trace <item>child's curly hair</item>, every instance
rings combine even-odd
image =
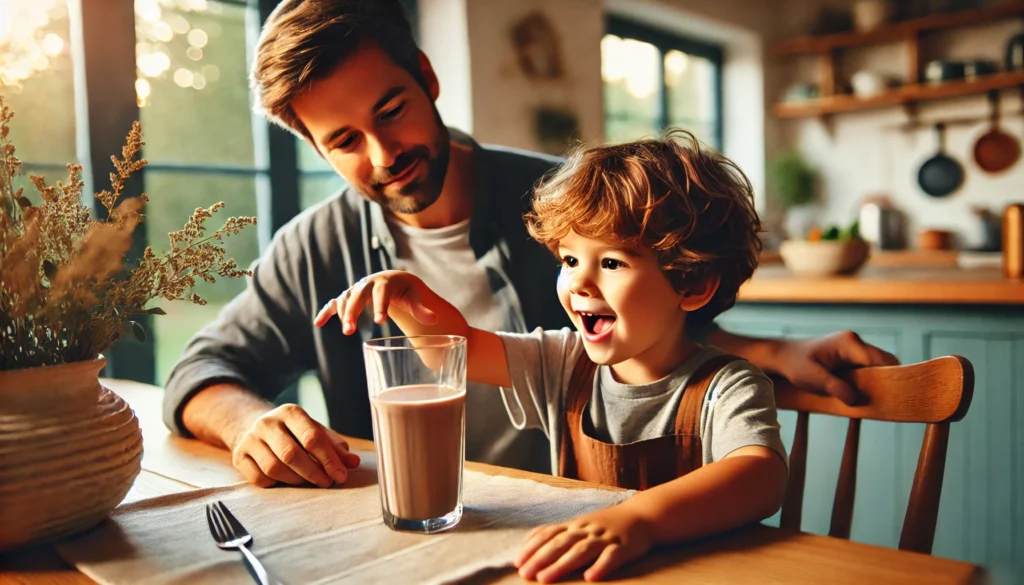
[[[705,324],[733,305],[740,285],[752,276],[762,247],[760,221],[753,205],[753,192],[749,180],[734,163],[713,150],[702,148],[693,134],[675,128],[660,138],[579,150],[570,155],[565,164],[539,184],[534,193],[533,210],[525,216],[530,234],[557,255],[558,242],[571,230],[584,237],[607,240],[632,249],[652,249],[666,277],[677,292],[683,293],[691,285],[717,273],[722,282],[709,304],[689,316],[692,323]]]

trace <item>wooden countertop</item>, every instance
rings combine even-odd
[[[1004,277],[1000,268],[981,268],[963,269],[945,265],[909,266],[894,264],[869,264],[853,276],[804,277],[793,275],[781,264],[767,263],[759,267],[752,279],[740,288],[738,302],[805,303],[929,304],[967,304],[1024,305],[1024,280],[1011,280]]]

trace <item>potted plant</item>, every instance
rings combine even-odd
[[[169,234],[171,249],[161,256],[148,248],[133,269],[124,268],[135,227],[144,219],[143,208],[148,196],[121,198],[125,180],[147,163],[136,159],[142,145],[139,123],[133,125],[120,159],[112,157],[116,172],[111,174],[111,189],[94,196],[106,212],[104,219],[94,219],[82,199],[81,165],[68,165],[68,181],[47,185],[43,177],[31,177],[39,199],[32,200],[12,184],[21,165],[8,138],[11,113],[0,95],[0,455],[0,505],[5,519],[0,524],[0,549],[57,538],[95,525],[123,499],[141,468],[142,438],[137,419],[125,402],[100,384],[98,375],[106,363],[103,354],[125,333],[142,340],[145,334],[133,317],[165,314],[151,302],[158,299],[206,302],[191,290],[198,281],[216,282],[216,277],[237,278],[251,274],[226,257],[221,241],[257,221],[250,217],[232,217],[210,234],[204,224],[224,203],[197,209],[182,229]]]
[[[804,237],[812,223],[814,210],[810,204],[814,202],[817,182],[817,171],[797,150],[790,150],[777,157],[769,167],[769,182],[772,190],[781,205],[783,213],[783,229],[787,238]]]

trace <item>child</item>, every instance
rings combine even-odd
[[[576,153],[535,191],[533,211],[526,217],[531,234],[562,260],[556,295],[578,330],[536,331],[529,334],[493,333],[469,327],[461,314],[409,272],[391,271],[368,276],[323,308],[314,323],[321,326],[338,313],[345,334],[353,334],[359,313],[371,302],[378,324],[390,316],[407,335],[452,334],[467,337],[467,376],[471,380],[502,387],[508,413],[517,427],[540,427],[551,440],[551,463],[561,476],[643,490],[619,505],[534,531],[516,561],[521,577],[547,583],[590,565],[583,576],[590,582],[647,553],[653,545],[677,543],[726,531],[771,516],[782,504],[787,475],[785,451],[780,439],[771,381],[753,365],[686,337],[686,320],[707,323],[734,302],[739,286],[752,275],[760,249],[759,220],[753,208],[751,184],[737,167],[719,154],[701,149],[690,133],[672,132],[663,139],[600,147]]]

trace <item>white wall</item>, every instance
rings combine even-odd
[[[472,110],[473,97],[471,83],[470,51],[466,0],[419,0],[419,46],[428,57],[440,83],[440,92],[437,105],[442,118],[446,124],[470,133],[474,132]]]
[[[535,150],[541,149],[533,130],[534,109],[542,104],[572,109],[578,119],[581,139],[587,143],[599,142],[603,136],[603,88],[601,79],[600,40],[603,34],[603,4],[601,0],[469,0],[468,14],[472,77],[474,136],[481,141]],[[557,32],[565,75],[562,79],[540,81],[528,79],[519,67],[511,36],[511,26],[535,11],[539,11],[547,17]]]
[[[990,127],[984,120],[969,126],[953,126],[946,133],[947,152],[958,159],[965,168],[965,183],[959,191],[941,199],[930,198],[919,189],[915,180],[921,163],[936,153],[936,137],[929,125],[908,134],[894,129],[908,119],[901,107],[841,114],[833,117],[834,135],[829,135],[824,125],[816,118],[781,122],[783,137],[802,150],[820,169],[823,181],[823,200],[819,213],[820,221],[847,223],[854,218],[861,197],[878,192],[889,193],[909,217],[909,241],[913,244],[917,231],[928,228],[951,229],[960,235],[962,247],[977,246],[981,240],[980,224],[971,211],[971,206],[985,206],[999,213],[1008,202],[1024,200],[1024,160],[1000,175],[991,175],[980,170],[971,158],[974,140]],[[958,59],[989,58],[1001,61],[1006,40],[1021,28],[1019,22],[1008,21],[988,25],[952,30],[930,36],[926,46],[929,56],[945,56]],[[844,79],[861,67],[905,75],[906,53],[902,44],[858,49],[844,58]],[[939,121],[945,118],[986,117],[989,109],[984,95],[921,103],[918,116],[922,122]],[[1020,113],[1022,106],[1018,92],[1008,91],[1002,93],[1002,111]],[[813,80],[813,59],[805,59],[794,67],[791,79]],[[1002,127],[1018,137],[1024,136],[1024,120],[1018,117],[1006,120]]]
[[[542,150],[533,130],[534,109],[543,105],[571,109],[578,119],[581,139],[589,144],[603,139],[603,93],[600,74],[600,40],[604,29],[602,0],[428,0],[419,0],[421,47],[431,60],[440,81],[439,111],[447,124],[470,132],[480,141],[533,150]],[[514,25],[529,14],[542,9],[558,35],[565,74],[560,80],[529,80],[519,67],[511,33]]]

